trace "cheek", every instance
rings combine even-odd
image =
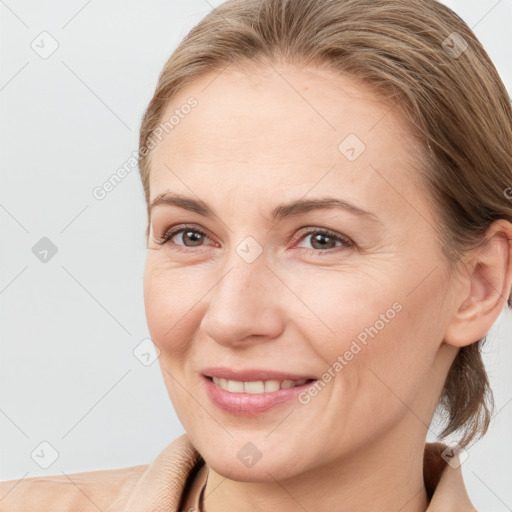
[[[202,308],[200,301],[205,292],[200,286],[200,279],[196,283],[190,273],[182,272],[178,269],[170,269],[165,266],[154,262],[148,257],[144,275],[144,301],[147,324],[153,341],[164,357],[171,354],[175,357],[187,351],[192,336]]]
[[[333,377],[323,373],[339,394],[359,397],[365,405],[362,410],[380,409],[391,402],[396,402],[397,408],[401,406],[393,391],[406,403],[412,402],[433,363],[442,339],[442,294],[447,285],[446,279],[440,272],[433,274],[411,294],[411,283],[415,282],[414,276],[397,272],[383,283],[387,286],[376,286],[375,281],[359,274],[357,282],[346,276],[331,280],[331,293],[316,293],[308,296],[308,303],[313,311],[318,312],[321,322],[330,329],[322,328],[326,335],[319,337],[318,322],[311,324],[303,334],[313,345],[318,356],[324,361],[325,369]]]
[[[352,349],[352,354],[346,354],[349,359],[357,352],[359,358],[363,355],[364,348],[370,345],[371,341],[386,338],[386,333],[392,324],[400,323],[403,306],[392,288],[388,290],[376,285],[368,276],[355,273],[351,275],[345,274],[334,275],[325,281],[324,286],[319,286],[320,281],[316,281],[318,287],[310,287],[307,294],[304,290],[303,298],[304,302],[315,315],[316,320],[308,326],[308,332],[304,333],[304,337],[316,346],[317,351],[321,354],[323,359],[332,362],[339,356]],[[356,344],[363,348],[358,350]]]
[[[426,384],[431,377],[431,373],[443,336],[442,292],[447,283],[441,274],[431,276],[431,280],[425,283],[412,294],[409,287],[397,288],[396,292],[373,304],[372,315],[366,315],[366,322],[358,332],[350,338],[352,347],[359,345],[361,349],[345,367],[347,380],[353,370],[352,378],[356,380],[358,388],[357,393],[360,399],[361,411],[373,411],[373,416],[390,419],[406,412],[418,398],[421,393],[429,388]]]

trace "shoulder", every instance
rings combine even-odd
[[[120,512],[124,510],[161,510],[164,503],[174,503],[180,499],[192,470],[202,459],[192,444],[187,434],[183,434],[166,446],[150,464],[140,465],[114,469],[23,478],[0,482],[0,512],[99,512]]]
[[[66,512],[79,510],[84,512],[104,510],[118,503],[121,507],[123,502],[127,500],[133,488],[147,469],[149,465],[140,465],[123,468],[56,475],[31,477],[0,482],[0,511],[5,512]],[[112,512],[117,512],[118,508],[111,508]]]

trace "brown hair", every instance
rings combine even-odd
[[[228,0],[212,11],[193,28],[174,51],[161,72],[155,92],[144,115],[140,131],[139,167],[148,206],[151,149],[155,146],[154,135],[166,107],[180,89],[203,74],[221,71],[230,65],[268,64],[279,60],[324,66],[365,82],[385,101],[392,102],[410,124],[424,151],[418,158],[422,177],[440,218],[439,232],[444,256],[453,270],[463,254],[482,243],[487,229],[494,220],[501,218],[512,221],[511,195],[506,192],[512,184],[512,111],[510,99],[495,67],[473,32],[457,14],[434,0]],[[480,349],[486,340],[486,336],[460,349],[448,373],[436,412],[448,421],[440,437],[462,431],[461,446],[467,446],[477,436],[482,437],[488,429],[494,404]],[[508,295],[507,304],[512,308],[512,296]]]

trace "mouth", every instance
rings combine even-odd
[[[239,381],[216,376],[209,376],[202,374],[203,388],[211,403],[225,413],[237,416],[256,416],[269,411],[279,406],[284,407],[289,406],[295,402],[301,393],[305,393],[307,388],[318,379],[311,378],[294,380],[290,379],[279,380],[275,379],[261,380],[247,380]]]

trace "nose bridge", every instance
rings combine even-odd
[[[251,235],[245,237],[235,245],[229,249],[229,254],[227,254],[223,272],[224,277],[219,281],[217,293],[224,295],[228,298],[230,293],[242,295],[247,299],[250,299],[252,295],[264,292],[264,279],[268,278],[269,272],[267,268],[267,255],[264,251],[263,246]]]
[[[260,244],[253,237],[248,237],[230,250],[231,254],[227,257],[222,278],[218,283],[214,292],[214,303],[223,308],[229,307],[229,311],[222,311],[224,317],[230,311],[234,314],[242,312],[246,309],[254,316],[263,304],[263,299],[266,295],[265,291],[266,285],[265,281],[270,274],[266,266],[266,257]]]
[[[254,335],[270,337],[277,336],[280,326],[275,289],[276,284],[267,281],[275,278],[267,267],[267,261],[263,248],[254,238],[249,236],[232,248],[223,265],[222,275],[213,289],[208,309],[203,320],[203,326],[207,335],[222,344],[230,344]]]

